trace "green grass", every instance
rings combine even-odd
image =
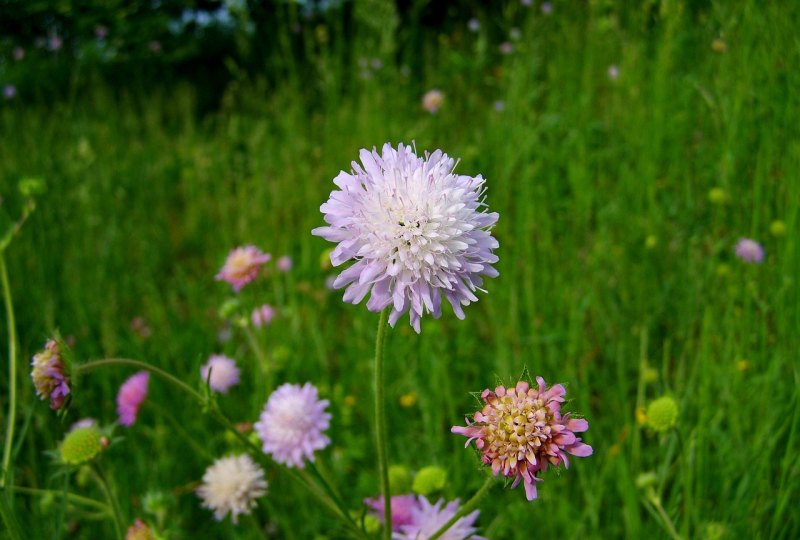
[[[199,386],[199,367],[212,352],[232,355],[249,375],[220,405],[235,422],[254,421],[271,388],[284,381],[312,381],[331,402],[333,444],[318,457],[353,510],[379,489],[373,456],[371,374],[376,313],[341,302],[341,293],[326,291],[322,254],[330,246],[309,233],[323,222],[318,208],[361,147],[414,140],[418,150],[440,148],[461,159],[457,170],[487,177],[489,206],[499,213],[500,276],[460,322],[447,310],[440,321],[424,319],[419,337],[404,322],[388,333],[386,358],[390,462],[416,469],[435,463],[449,471],[445,497],[467,499],[484,481],[476,454],[448,430],[477,408],[471,392],[515,381],[526,371],[568,385],[569,408],[588,418],[593,457],[574,460],[569,471],[549,472],[534,503],[499,485],[482,501],[479,525],[489,538],[524,538],[541,534],[586,538],[663,538],[668,530],[635,483],[640,473],[656,472],[655,490],[681,538],[710,538],[709,524],[720,524],[726,538],[798,538],[800,519],[792,507],[800,492],[798,369],[800,184],[799,12],[794,2],[653,3],[617,9],[604,2],[557,6],[551,17],[511,10],[483,23],[523,29],[514,54],[501,59],[485,34],[476,39],[464,29],[441,38],[405,77],[389,62],[368,81],[333,61],[335,46],[321,52],[316,70],[331,75],[309,90],[292,78],[268,91],[264,81],[241,79],[232,84],[218,113],[197,119],[193,88],[112,93],[101,86],[51,105],[7,104],[0,109],[0,210],[15,218],[23,204],[15,185],[24,176],[41,176],[48,186],[34,213],[6,252],[19,334],[17,440],[12,482],[25,487],[69,491],[102,501],[102,494],[83,471],[64,476],[46,452],[56,449],[70,423],[87,415],[113,423],[117,387],[132,371],[117,368],[90,373],[75,381],[73,406],[63,421],[36,399],[27,374],[29,359],[55,330],[75,338],[75,354],[81,361],[117,355],[147,360]],[[200,507],[193,490],[212,459],[239,447],[194,402],[154,378],[141,420],[99,459],[116,492],[126,522],[144,516],[142,498],[149,490],[170,493],[166,519],[171,538],[260,537],[256,529],[272,523],[274,538],[340,537],[339,525],[290,479],[270,469],[270,495],[237,528]],[[244,305],[278,304],[282,315],[259,337],[275,368],[265,374],[238,327],[224,344],[217,337],[224,324],[217,312],[230,290],[212,279],[231,247],[249,242],[294,258],[296,268],[289,274],[274,273],[241,293]],[[60,498],[14,494],[11,508],[27,538],[111,537],[113,524],[68,508]],[[657,437],[636,422],[636,408],[667,393],[681,406],[677,431]],[[750,267],[733,257],[733,244],[744,235],[764,243],[765,264]],[[419,96],[433,86],[446,92],[446,104],[435,117],[419,109]],[[153,332],[144,340],[129,325],[141,315]],[[713,205],[707,194],[714,186],[726,190],[727,203]],[[786,223],[786,236],[769,234],[775,219]],[[4,374],[0,399],[6,424],[7,378]],[[402,408],[399,397],[414,392],[416,404]],[[605,75],[610,63],[620,66],[617,81]],[[717,37],[728,47],[720,54],[710,46]],[[492,110],[496,99],[505,100],[505,112]]]

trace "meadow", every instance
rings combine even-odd
[[[379,43],[362,56],[341,54],[344,27],[307,28],[309,66],[285,62],[264,75],[234,72],[215,110],[199,112],[200,89],[189,83],[164,86],[146,80],[116,88],[91,73],[75,73],[59,99],[43,102],[21,94],[0,104],[0,235],[30,209],[30,214],[1,252],[9,282],[1,323],[0,419],[5,430],[9,419],[8,349],[16,362],[15,426],[2,503],[6,538],[114,538],[118,532],[96,471],[101,470],[125,527],[141,517],[163,538],[347,538],[350,532],[291,475],[265,465],[268,489],[250,516],[216,521],[195,494],[206,469],[217,458],[248,447],[187,394],[154,375],[138,419],[130,428],[116,427],[110,444],[91,466],[63,467],[57,450],[73,422],[90,416],[106,427],[116,422],[116,391],[136,368],[101,367],[73,379],[69,409],[59,416],[37,397],[29,376],[31,359],[56,332],[70,345],[75,364],[108,357],[148,361],[202,392],[200,368],[212,354],[225,354],[238,362],[243,381],[216,402],[233,423],[254,423],[271,392],[283,382],[315,384],[331,412],[330,445],[316,453],[316,466],[360,524],[365,513],[364,499],[377,495],[372,381],[377,313],[342,301],[342,290],[331,290],[330,242],[312,235],[339,170],[349,171],[360,150],[402,142],[455,157],[459,174],[485,176],[488,210],[497,212],[498,278],[488,279],[461,321],[445,306],[441,319],[423,317],[419,336],[404,317],[386,334],[385,365],[389,463],[415,471],[435,464],[447,473],[429,499],[469,499],[489,475],[472,446],[449,430],[480,409],[479,392],[538,376],[567,388],[567,407],[588,421],[593,456],[572,460],[568,470],[548,470],[534,502],[499,478],[479,504],[478,534],[496,540],[548,535],[575,538],[791,539],[800,537],[800,457],[800,363],[800,272],[800,40],[800,4],[744,1],[730,2],[553,2],[551,13],[514,3],[476,13],[479,29],[456,23],[415,47]],[[236,293],[215,278],[231,249],[250,243],[273,256],[258,279]],[[677,422],[658,432],[647,419],[647,405],[666,395],[678,404]],[[766,252],[761,264],[749,263],[734,254],[740,238],[754,238]],[[249,311],[264,303],[277,309],[273,321],[259,329],[248,322]],[[421,107],[422,94],[436,87],[445,97],[435,114]],[[293,260],[288,272],[275,266],[282,255]],[[45,188],[20,192],[34,180]]]

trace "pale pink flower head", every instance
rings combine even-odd
[[[236,456],[229,456],[218,459],[207,469],[203,477],[203,484],[197,489],[197,494],[203,501],[202,506],[213,511],[216,520],[221,521],[230,512],[232,522],[236,524],[239,515],[248,515],[256,505],[256,499],[265,495],[268,485],[264,478],[264,471],[249,455],[243,454]]]
[[[124,426],[129,427],[133,425],[136,421],[139,410],[148,393],[149,372],[145,371],[141,371],[128,378],[120,387],[117,397],[117,410],[119,417],[119,423]]]
[[[94,418],[87,417],[77,421],[73,423],[70,427],[69,431],[71,432],[78,429],[86,428],[97,427],[98,423]]]
[[[757,241],[747,238],[740,238],[735,247],[735,253],[738,258],[747,263],[756,264],[762,263],[765,255],[763,247]]]
[[[58,343],[54,340],[48,340],[43,350],[34,356],[31,363],[32,367],[31,375],[38,397],[43,400],[50,399],[50,409],[56,410],[61,408],[70,392],[69,384],[70,380],[63,360],[61,356]]]
[[[285,255],[281,257],[277,260],[276,265],[277,269],[282,272],[288,272],[292,270],[293,264],[291,257]]]
[[[422,105],[424,109],[433,114],[437,112],[444,102],[444,96],[443,92],[437,89],[432,89],[424,94],[422,98]]]
[[[391,497],[391,526],[392,530],[399,531],[401,526],[413,524],[413,510],[417,505],[416,496],[412,494],[406,495],[396,495]],[[364,502],[372,511],[373,515],[383,522],[384,516],[384,499],[382,495],[377,497],[365,499]]]
[[[215,278],[217,280],[225,281],[231,284],[234,291],[238,292],[246,285],[256,279],[262,266],[271,259],[270,254],[263,253],[256,247],[252,245],[245,246],[236,248],[230,252],[223,266]]]
[[[25,56],[25,52],[24,48],[17,46],[18,47],[14,47],[12,54],[15,61],[19,61],[23,60]]]
[[[3,87],[3,95],[6,100],[10,100],[16,97],[17,93],[17,90],[15,86],[10,84],[8,84]]]
[[[399,527],[399,531],[392,532],[392,540],[426,540],[450,520],[459,511],[460,503],[458,499],[445,504],[443,498],[432,505],[423,495],[416,498],[416,503],[411,509],[411,523]],[[440,538],[444,540],[486,540],[486,538],[475,534],[477,529],[473,526],[481,511],[476,510],[458,519]]]
[[[318,399],[318,391],[310,382],[302,386],[288,383],[280,386],[271,394],[254,428],[261,439],[263,451],[277,462],[287,466],[303,468],[305,460],[314,461],[314,452],[327,447],[331,440],[323,433],[330,425],[331,414],[325,411],[330,401]]]
[[[222,394],[226,394],[230,388],[240,382],[240,371],[233,359],[222,355],[212,355],[206,364],[201,367],[201,375],[204,382],[207,381],[211,389]]]
[[[537,496],[536,483],[541,481],[540,473],[545,472],[550,464],[556,468],[563,462],[566,468],[570,467],[567,454],[585,458],[593,453],[592,447],[584,443],[575,434],[588,430],[588,422],[583,419],[571,419],[569,412],[562,416],[560,408],[566,392],[562,384],[547,388],[543,378],[537,377],[538,388],[532,388],[527,382],[521,381],[513,388],[498,387],[493,391],[487,389],[480,395],[486,406],[474,414],[473,422],[467,421],[467,427],[454,426],[451,431],[468,437],[467,445],[474,440],[481,453],[483,463],[491,466],[494,475],[502,474],[509,478],[514,478],[512,489],[522,480],[524,484],[527,500],[534,500]]]
[[[265,304],[254,309],[251,315],[251,321],[254,327],[259,328],[270,325],[276,314],[276,310],[271,305]]]
[[[541,12],[546,15],[550,15],[553,11],[553,7],[552,3],[548,2],[543,2],[540,7]]]
[[[137,517],[133,524],[128,528],[125,536],[125,540],[156,540],[156,537],[151,529],[144,521]]]
[[[610,80],[616,80],[619,78],[620,72],[619,67],[615,64],[613,64],[609,66],[607,70],[607,74]]]
[[[499,50],[502,54],[507,55],[513,53],[514,49],[514,48],[513,44],[507,41],[505,41],[498,46]]]

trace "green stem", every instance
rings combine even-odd
[[[121,358],[107,358],[88,362],[73,368],[76,375],[80,373],[89,371],[100,367],[116,365],[123,365],[140,368],[156,374],[175,385],[205,405],[206,400],[204,396],[190,386],[171,374],[151,364],[137,360]]]
[[[115,528],[119,539],[122,540],[125,534],[124,531],[123,521],[118,503],[99,465],[96,464],[91,470],[102,490],[103,491],[108,505],[112,509],[111,516],[115,524]]]
[[[434,540],[440,537],[460,519],[475,509],[480,500],[488,493],[494,483],[494,478],[488,476],[482,487],[474,494],[472,498],[463,505],[450,520],[449,520],[432,535],[427,540]]]
[[[661,503],[660,498],[651,487],[648,497],[649,502],[653,505],[660,517],[667,531],[674,540],[682,540],[682,538],[675,528],[669,516],[666,512]]]
[[[259,369],[261,370],[262,375],[266,380],[268,389],[272,390],[271,373],[271,363],[260,345],[256,336],[253,332],[249,324],[245,324],[242,328],[247,340],[257,359]]]
[[[10,472],[11,459],[16,418],[16,345],[17,339],[12,299],[4,256],[0,251],[0,279],[2,286],[7,319],[7,327],[9,343],[8,348],[8,363],[9,369],[8,392],[8,413],[2,461],[2,477],[0,477],[0,488],[4,487]]]
[[[68,492],[66,493],[56,490],[39,489],[20,486],[13,486],[11,489],[16,492],[29,495],[38,496],[45,496],[50,495],[54,496],[65,497],[70,501],[92,507],[110,515],[111,511],[110,507],[106,504],[96,500]]]
[[[379,475],[381,492],[384,500],[384,519],[383,536],[384,540],[391,540],[391,499],[388,470],[387,430],[384,391],[384,348],[387,324],[388,309],[383,309],[380,314],[376,338],[375,351],[375,369],[374,378],[376,433]]]

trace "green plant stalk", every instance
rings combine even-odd
[[[434,540],[439,538],[460,519],[475,509],[475,508],[480,501],[488,492],[494,483],[494,477],[489,476],[479,490],[458,510],[454,516],[428,538],[428,540]]]
[[[111,508],[105,503],[69,492],[65,493],[57,490],[52,490],[32,488],[20,486],[12,486],[13,491],[23,494],[37,496],[45,496],[50,495],[54,496],[65,497],[70,501],[92,507],[109,515],[113,514]]]
[[[111,510],[111,517],[114,522],[117,536],[120,540],[124,539],[124,529],[122,515],[116,498],[112,492],[106,478],[101,469],[98,463],[91,469],[93,474],[104,494],[108,505]]]
[[[9,342],[8,349],[8,365],[9,369],[8,392],[9,404],[2,462],[2,477],[0,477],[0,488],[5,487],[10,471],[11,459],[16,418],[16,344],[17,340],[13,305],[7,272],[4,256],[0,251],[0,279],[2,286],[7,319],[7,329]]]
[[[669,516],[663,507],[658,496],[652,488],[651,489],[647,496],[647,500],[651,503],[660,517],[667,531],[674,540],[683,540],[681,536],[677,531]]]
[[[376,430],[376,435],[379,478],[381,491],[384,501],[384,519],[383,536],[384,540],[391,540],[391,499],[388,470],[387,431],[385,411],[384,384],[384,349],[387,324],[388,310],[384,309],[380,314],[376,338],[374,379]]]

